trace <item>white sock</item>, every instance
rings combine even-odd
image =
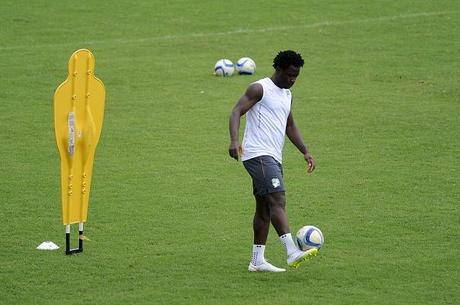
[[[291,235],[291,233],[287,233],[279,237],[280,240],[284,246],[287,254],[288,256],[297,251],[298,251],[297,247],[296,247]]]
[[[253,247],[253,252],[252,259],[251,263],[255,266],[257,266],[261,264],[265,261],[264,256],[265,245],[258,245],[254,244]]]

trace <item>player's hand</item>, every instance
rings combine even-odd
[[[307,171],[308,173],[312,173],[314,171],[315,167],[315,161],[313,157],[308,153],[307,152],[304,156],[305,159],[308,165],[307,167]]]
[[[240,156],[242,152],[242,148],[239,144],[238,142],[233,143],[233,141],[230,145],[229,149],[229,153],[230,157],[234,158],[237,162],[239,160],[239,156]]]

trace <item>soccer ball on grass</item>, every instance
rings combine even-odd
[[[243,57],[238,60],[236,65],[236,69],[240,75],[251,75],[255,73],[256,65],[254,61],[251,58],[247,57]]]
[[[214,70],[215,75],[220,76],[224,76],[224,77],[233,75],[234,70],[234,66],[232,62],[230,60],[226,59],[219,59],[215,65]]]

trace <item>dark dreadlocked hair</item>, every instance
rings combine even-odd
[[[277,68],[286,69],[292,65],[299,68],[304,66],[304,61],[300,54],[295,52],[296,51],[289,50],[285,50],[287,51],[280,51],[274,59],[273,62],[273,66],[276,70]]]

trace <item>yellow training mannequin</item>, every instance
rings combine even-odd
[[[54,116],[55,134],[61,160],[61,200],[63,225],[86,222],[87,218],[89,196],[91,183],[93,163],[96,146],[99,140],[103,121],[105,98],[105,91],[103,83],[94,76],[95,59],[92,53],[84,48],[73,53],[68,64],[68,77],[56,90],[54,97]]]

